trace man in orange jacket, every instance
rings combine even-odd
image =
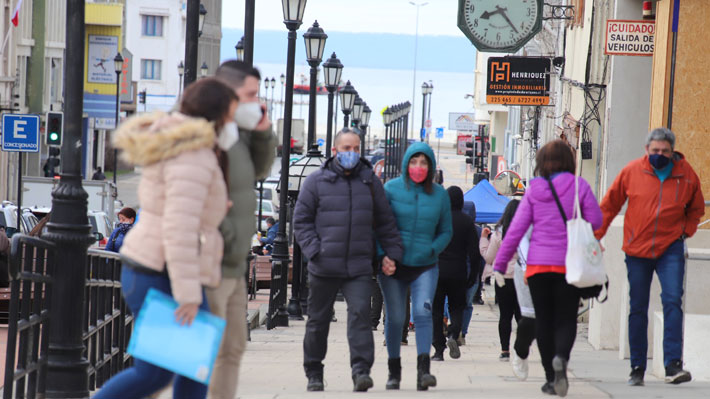
[[[666,382],[677,384],[691,380],[691,374],[682,368],[682,332],[683,314],[681,306],[685,268],[684,240],[696,232],[699,220],[704,213],[704,201],[698,177],[682,154],[674,151],[675,136],[668,128],[657,128],[649,134],[646,141],[646,155],[629,163],[618,175],[602,201],[603,225],[595,234],[599,240],[603,235],[628,198],[628,205],[624,220],[624,239],[622,249],[625,253],[630,290],[629,339],[632,369],[628,384],[642,387],[647,357],[647,346],[648,310],[651,281],[655,270],[661,285],[664,317],[664,333],[663,342]]]

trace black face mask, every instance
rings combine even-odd
[[[660,170],[666,167],[670,162],[670,158],[665,156],[661,154],[652,154],[650,155],[649,156],[649,161],[650,163],[655,169]]]

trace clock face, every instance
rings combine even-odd
[[[521,47],[541,29],[542,0],[459,0],[459,16],[458,20],[459,26],[479,50],[485,51],[514,52]]]

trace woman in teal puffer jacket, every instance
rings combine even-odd
[[[438,278],[438,256],[447,246],[452,236],[451,208],[448,194],[441,186],[432,182],[436,172],[436,163],[433,150],[424,142],[416,142],[407,149],[402,162],[402,175],[386,183],[385,191],[395,216],[404,247],[403,264],[384,264],[378,278],[383,294],[386,312],[385,333],[388,355],[389,374],[386,389],[398,389],[401,377],[400,341],[402,328],[405,321],[407,290],[411,290],[411,304],[416,331],[417,361],[417,390],[425,390],[431,386],[436,386],[436,380],[429,370],[429,355],[432,342],[432,305]]]

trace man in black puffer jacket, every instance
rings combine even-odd
[[[457,186],[452,186],[447,189],[451,202],[453,231],[453,236],[448,246],[439,256],[439,277],[432,311],[434,335],[433,344],[435,352],[431,359],[443,361],[443,351],[448,345],[450,356],[455,359],[460,357],[460,352],[457,341],[462,327],[463,312],[466,306],[466,290],[475,283],[478,271],[472,269],[469,274],[467,260],[473,265],[477,264],[480,257],[477,232],[472,218],[463,212],[464,198],[462,190]],[[443,327],[443,320],[445,300],[447,296],[451,324],[448,330],[448,338],[444,338]]]
[[[367,391],[373,384],[369,375],[374,359],[374,344],[369,318],[373,268],[372,261],[375,251],[372,235],[373,230],[386,255],[383,260],[383,267],[394,269],[394,261],[401,261],[403,249],[397,225],[381,183],[366,160],[360,158],[360,136],[351,130],[342,130],[335,138],[333,156],[305,180],[300,190],[293,217],[294,235],[308,261],[309,283],[308,318],[304,340],[304,365],[309,391],[323,391],[323,368],[332,309],[337,291],[341,289],[347,303],[348,315],[348,338],[353,381],[355,391]]]

